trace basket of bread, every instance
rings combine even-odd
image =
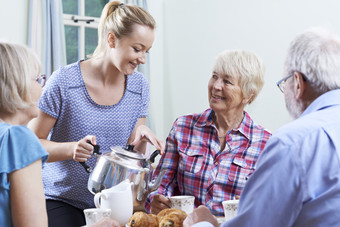
[[[152,214],[148,214],[144,212],[136,212],[130,217],[129,222],[126,226],[133,227],[181,227],[183,226],[183,222],[187,216],[186,212],[183,211],[178,209],[172,208],[168,208],[161,211],[156,215]]]

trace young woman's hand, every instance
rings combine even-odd
[[[133,142],[132,141],[131,145],[135,146],[139,144],[139,143],[148,142],[154,146],[157,150],[160,150],[161,154],[164,154],[165,150],[165,143],[161,140],[159,140],[151,130],[147,126],[143,125],[139,125],[136,130],[135,136]]]
[[[90,158],[93,153],[93,145],[96,145],[97,141],[96,142],[96,137],[92,135],[87,135],[87,136],[77,142],[74,148],[73,155],[73,159],[76,161],[81,162],[85,162]]]

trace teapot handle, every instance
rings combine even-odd
[[[93,153],[98,154],[96,155],[101,155],[101,152],[99,151],[100,147],[99,145],[94,145],[89,141],[86,142],[90,144],[94,147],[93,149]],[[93,168],[89,166],[84,162],[79,162],[84,168],[85,169],[87,173],[91,173],[93,169]]]
[[[152,163],[154,163],[155,159],[156,156],[160,154],[160,150],[157,150],[153,152],[150,156],[149,161]]]

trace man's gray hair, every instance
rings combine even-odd
[[[340,88],[340,38],[330,31],[324,28],[312,28],[298,35],[290,44],[285,63],[285,70],[286,74],[296,71],[304,74],[312,87],[317,94],[322,94],[328,91]]]

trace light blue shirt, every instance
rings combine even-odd
[[[29,129],[25,126],[14,126],[4,123],[0,123],[0,226],[2,227],[13,226],[12,219],[10,203],[10,183],[8,180],[8,174],[12,173],[13,171],[21,169],[31,164],[40,158],[44,162],[48,159],[48,154],[41,144],[39,140],[35,134]]]
[[[310,227],[319,226],[340,226],[340,90],[334,90],[324,94],[315,100],[304,112],[301,117],[278,130],[268,142],[265,149],[259,159],[257,169],[248,181],[241,196],[237,217],[222,225],[223,227],[232,226],[238,227],[255,226],[273,226],[277,227],[298,226]],[[212,226],[207,223],[200,223],[194,226]]]

